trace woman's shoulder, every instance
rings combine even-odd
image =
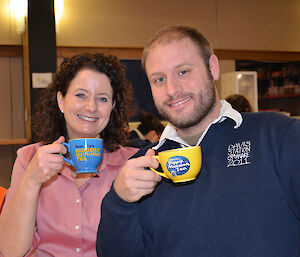
[[[43,145],[42,141],[37,143],[35,143],[27,145],[22,147],[17,150],[17,158],[19,158],[21,159],[25,162],[29,162],[33,157],[39,147]]]
[[[107,152],[108,160],[109,163],[115,165],[121,165],[132,156],[140,149],[126,146],[120,146],[116,151],[112,152]]]
[[[115,152],[116,154],[121,155],[125,157],[127,159],[136,153],[139,149],[139,148],[132,147],[126,146],[120,146],[120,148],[116,151]]]

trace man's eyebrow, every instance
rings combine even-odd
[[[175,66],[175,68],[179,68],[183,66],[195,66],[191,63],[185,63],[187,62],[183,63],[182,63]]]
[[[183,63],[181,63],[173,67],[177,68],[177,69],[182,67],[183,66],[196,66],[191,63],[185,62]],[[158,72],[154,72],[150,74],[149,73],[149,77],[162,75],[163,73],[164,72],[156,71]]]
[[[155,72],[151,74],[149,74],[149,77],[158,76],[164,73],[161,72]]]

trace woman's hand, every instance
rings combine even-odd
[[[67,154],[67,148],[61,144],[66,140],[62,135],[60,138],[51,144],[42,146],[38,149],[32,160],[30,162],[27,168],[23,179],[25,179],[32,185],[37,186],[41,186],[45,182],[52,178],[53,176],[57,174],[64,164],[64,158],[58,153]]]

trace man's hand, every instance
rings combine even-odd
[[[115,180],[114,184],[114,188],[116,192],[121,198],[127,202],[137,202],[140,198],[153,192],[157,184],[162,178],[153,171],[143,169],[150,167],[156,169],[159,165],[158,161],[152,157],[154,154],[154,150],[149,149],[145,156],[140,157],[131,159],[127,161],[120,171]]]

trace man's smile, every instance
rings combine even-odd
[[[187,97],[187,98],[177,102],[169,104],[170,107],[175,107],[180,105],[192,99],[190,98],[192,97]]]

